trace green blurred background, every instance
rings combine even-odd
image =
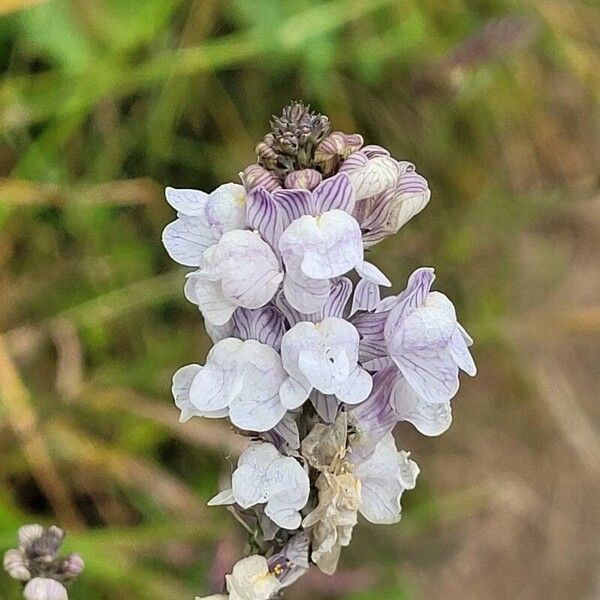
[[[179,422],[169,391],[171,373],[184,363],[202,361],[209,345],[196,309],[182,298],[184,271],[169,260],[160,243],[161,228],[174,216],[161,195],[165,185],[211,190],[253,161],[253,147],[268,127],[268,118],[291,99],[303,99],[330,116],[335,128],[364,134],[368,142],[387,146],[397,158],[413,161],[434,192],[429,206],[398,234],[373,249],[374,260],[391,277],[397,293],[415,267],[428,264],[438,269],[437,287],[455,299],[460,318],[475,338],[479,376],[464,384],[454,404],[454,425],[442,438],[429,439],[404,426],[397,432],[401,447],[410,449],[423,470],[417,490],[405,496],[403,522],[388,528],[361,524],[335,578],[311,574],[288,593],[291,600],[326,599],[591,599],[600,597],[600,211],[599,175],[600,5],[592,0],[1,0],[0,7],[0,477],[0,550],[13,546],[17,526],[24,522],[60,523],[70,531],[66,548],[83,553],[88,568],[71,593],[72,600],[180,600],[211,591],[244,545],[240,529],[225,510],[204,507],[230,469],[241,444],[222,422]],[[0,573],[0,599],[19,599],[18,586]]]

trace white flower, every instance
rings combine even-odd
[[[301,522],[300,510],[305,506],[308,499],[310,483],[306,471],[295,458],[283,456],[271,443],[255,443],[248,447],[241,455],[232,477],[232,489],[222,492],[210,501],[208,505],[229,504],[235,502],[245,509],[260,504],[265,504],[264,512],[272,521],[281,527],[291,530],[297,529]]]
[[[223,325],[228,322],[237,307],[254,308],[262,307],[273,297],[283,278],[277,258],[269,246],[257,233],[245,230],[236,230],[225,233],[216,244],[207,249],[203,254],[199,269],[188,276],[191,281],[186,286],[185,290],[187,298],[198,305],[206,319],[213,325]]]
[[[27,583],[23,591],[24,600],[68,600],[67,590],[65,588],[62,584],[52,579],[37,577]]]
[[[226,575],[227,588],[229,592],[229,600],[267,600],[281,588],[280,584],[276,577],[269,569],[267,561],[264,557],[257,555],[253,555],[240,560],[233,568],[231,575]]]
[[[476,368],[467,346],[473,342],[463,328],[458,324],[454,307],[450,300],[443,294],[429,291],[434,279],[433,269],[421,268],[414,272],[409,279],[407,289],[399,295],[386,320],[384,333],[389,355],[409,384],[422,399],[437,404],[449,401],[459,389],[459,368],[474,377]]]
[[[242,341],[236,338],[227,338],[216,343],[208,354],[205,366],[191,365],[179,370],[174,377],[173,390],[177,406],[182,410],[182,420],[186,420],[191,416],[219,417],[228,414],[233,424],[245,430],[262,432],[272,429],[285,415],[286,409],[279,399],[279,388],[285,377],[279,354],[272,348],[255,340]]]
[[[354,326],[343,319],[335,317],[328,317],[318,323],[300,322],[285,333],[282,340],[281,351],[284,368],[289,376],[280,388],[281,402],[289,409],[297,408],[306,400],[313,388],[325,394],[333,394],[342,402],[353,404],[363,401],[370,393],[372,384],[371,377],[358,363],[358,353],[359,335]]]
[[[162,234],[163,243],[170,256],[178,263],[188,266],[197,266],[201,264],[204,251],[217,242],[224,232],[243,228],[245,224],[245,195],[242,185],[229,183],[220,186],[210,194],[197,190],[166,188],[166,198],[170,205],[177,210],[178,218],[166,226]]]
[[[414,488],[419,471],[417,464],[409,458],[409,454],[404,451],[397,451],[393,436],[390,432],[378,443],[373,454],[366,460],[354,463],[354,476],[361,482],[361,499],[359,511],[368,521],[378,524],[390,524],[398,522],[401,516],[400,500],[404,490]],[[348,460],[353,460],[351,451]]]

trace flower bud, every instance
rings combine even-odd
[[[52,579],[38,577],[28,582],[23,591],[24,597],[25,600],[68,600],[67,591],[63,585]]]
[[[20,581],[29,581],[31,578],[31,574],[27,567],[23,554],[20,550],[12,549],[6,552],[4,556],[4,569],[8,572],[9,576]]]
[[[81,574],[84,568],[85,564],[81,556],[77,553],[73,553],[67,557],[63,564],[61,569],[63,573],[65,580],[70,580],[74,579]]]
[[[286,176],[284,182],[284,187],[288,189],[304,189],[313,190],[322,180],[322,174],[313,169],[303,169],[298,171],[293,171]]]
[[[18,534],[19,546],[24,549],[28,547],[36,540],[42,537],[44,529],[41,525],[37,524],[29,524],[23,526],[19,528]]]
[[[280,181],[274,173],[257,164],[253,164],[245,168],[241,176],[247,193],[262,185],[267,191],[271,192],[282,187]]]

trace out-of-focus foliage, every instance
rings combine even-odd
[[[579,296],[560,287],[575,256],[573,238],[597,248],[588,270],[598,269],[598,123],[600,14],[593,0],[327,0],[13,0],[0,4],[0,414],[0,548],[9,548],[21,522],[57,522],[72,532],[66,544],[86,557],[87,570],[72,592],[72,600],[180,600],[212,587],[241,543],[226,514],[203,507],[240,446],[221,422],[179,424],[169,394],[170,374],[183,363],[202,359],[208,344],[194,308],[182,298],[183,271],[174,268],[160,245],[160,230],[173,216],[161,197],[164,185],[211,189],[253,162],[253,146],[264,134],[270,115],[292,99],[303,99],[330,116],[335,128],[358,132],[416,164],[430,182],[433,202],[397,236],[373,249],[374,261],[385,267],[398,291],[419,261],[438,269],[438,285],[457,302],[462,321],[474,336],[482,374],[466,386],[455,410],[456,427],[438,444],[420,446],[414,431],[402,431],[423,469],[419,489],[407,499],[403,523],[378,536],[363,524],[360,540],[344,557],[347,570],[331,580],[313,576],[289,598],[584,598],[600,567],[562,572],[552,562],[529,564],[529,575],[496,557],[500,541],[481,536],[481,520],[499,501],[530,514],[546,488],[533,477],[551,445],[547,413],[554,414],[565,451],[591,482],[600,443],[590,420],[600,413],[561,402],[541,410],[535,403],[539,373],[561,375],[552,365],[566,363],[559,353],[548,363],[547,332],[598,331],[597,281],[575,272]],[[518,454],[534,461],[519,478],[507,480]],[[598,346],[592,344],[580,357],[579,369],[597,374],[589,363]],[[0,576],[2,598],[17,599],[19,591]],[[472,577],[473,557],[489,556],[490,564]],[[547,351],[527,367],[523,362],[541,345]],[[564,429],[561,409],[579,416]],[[538,562],[541,552],[528,544],[521,549]],[[595,511],[586,521],[586,530],[600,522]],[[528,525],[518,529],[520,543],[531,533]],[[538,393],[555,398],[558,384]],[[439,531],[462,531],[455,541]]]

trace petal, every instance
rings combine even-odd
[[[457,392],[459,387],[458,368],[452,357],[448,351],[438,352],[426,349],[403,353],[401,356],[391,356],[409,384],[419,396],[430,403],[439,404],[449,401]]]
[[[235,230],[225,233],[219,241],[214,252],[211,256],[212,266],[219,269],[222,274],[222,291],[234,304],[248,308],[259,308],[268,302],[276,292],[283,277],[277,258],[268,244],[264,241],[255,232]]]
[[[368,161],[363,167],[348,172],[349,177],[355,190],[357,201],[379,194],[396,185],[399,175],[399,168],[396,160],[388,156],[382,155],[378,155]]]
[[[313,192],[313,196],[315,204],[315,214],[320,214],[334,209],[338,209],[346,212],[351,213],[354,207],[355,199],[354,189],[347,174],[343,173],[338,174],[323,181]]]
[[[238,394],[233,398],[229,407],[229,415],[233,424],[245,430],[262,432],[272,428],[285,416],[286,410],[279,398],[279,389],[286,376],[282,366],[280,355],[271,347],[253,340],[243,342],[241,365],[237,365],[238,372],[242,371],[242,382]]]
[[[190,189],[179,189],[168,186],[165,190],[165,195],[167,202],[178,212],[190,216],[203,216],[205,210],[208,194],[202,191]]]
[[[469,376],[475,376],[477,372],[477,369],[467,345],[465,338],[463,334],[458,327],[457,327],[451,339],[449,348],[452,356],[459,368],[466,372]]]
[[[288,270],[284,277],[283,284],[283,292],[290,305],[299,312],[308,314],[317,312],[321,309],[329,297],[330,289],[330,283],[328,279],[313,279],[308,277],[299,271],[293,271]]]
[[[370,456],[378,442],[387,434],[391,432],[399,419],[395,411],[394,406],[390,400],[399,374],[396,368],[392,366],[377,372],[373,377],[373,387],[369,398],[349,411],[349,419],[355,428],[355,433],[351,441],[352,455],[357,461]]]
[[[220,282],[205,280],[194,277],[193,296],[189,292],[188,299],[195,298],[198,305],[205,319],[213,325],[219,326],[224,325],[229,322],[236,308],[236,304],[231,301],[222,291]]]
[[[375,309],[379,303],[381,298],[380,295],[379,285],[365,279],[360,279],[356,285],[350,315],[354,315],[358,310],[371,311]]]
[[[168,224],[163,231],[162,236],[162,241],[164,246],[171,258],[180,264],[187,266],[198,266],[202,263],[203,253],[210,246],[216,242],[214,235],[206,225],[197,217],[189,217],[182,215],[174,221]]]
[[[264,187],[259,187],[251,192],[248,197],[246,208],[246,218],[248,226],[258,231],[262,236],[271,246],[274,250],[278,248],[278,242],[287,222],[284,218],[284,214],[271,194]]]
[[[299,380],[289,376],[281,385],[279,392],[281,402],[288,410],[293,410],[299,407],[308,399],[312,386],[303,380]]]
[[[338,210],[331,210],[318,217],[304,216],[291,223],[281,236],[279,246],[288,271],[295,269],[299,259],[302,272],[308,277],[315,279],[325,279],[342,275],[362,261],[363,251],[360,229],[355,219],[345,212]]]
[[[181,410],[180,422],[185,422],[195,415],[200,416],[202,413],[192,405],[189,396],[190,388],[193,380],[202,367],[196,364],[191,364],[181,368],[173,374],[172,383],[172,393],[176,406]]]
[[[244,228],[246,224],[245,211],[246,196],[243,186],[235,183],[226,183],[215,189],[209,196],[206,202],[205,217],[208,224],[217,239],[227,232],[232,230]]]
[[[400,500],[402,493],[405,489],[398,459],[398,454],[392,433],[390,433],[379,442],[372,456],[368,459],[355,467],[355,475],[361,480],[361,505],[359,510],[364,517],[371,522],[379,524],[391,524],[399,521],[401,515]]]
[[[237,467],[232,476],[232,489],[236,502],[243,508],[248,508],[256,504],[266,502],[269,496],[267,476],[267,470],[270,464],[278,459],[281,455],[273,445],[266,443],[254,443],[245,450],[240,457]]]
[[[352,291],[352,284],[350,280],[344,276],[333,281],[330,290],[329,296],[321,311],[320,317],[319,321],[327,317],[332,317],[343,318],[345,308]]]
[[[239,338],[243,340],[253,339],[279,350],[283,334],[285,330],[284,317],[282,313],[276,308],[272,306],[268,306],[253,310],[240,308],[234,313],[233,321]]]
[[[335,394],[339,400],[347,404],[357,404],[362,402],[368,397],[371,392],[373,383],[371,375],[361,367],[356,367],[347,379],[336,389]]]
[[[337,413],[339,404],[337,398],[333,395],[324,394],[317,390],[313,390],[310,395],[310,399],[317,413],[321,418],[321,419],[327,423],[334,423]]]
[[[391,281],[387,278],[383,272],[374,265],[366,261],[364,261],[355,267],[355,269],[361,278],[374,283],[380,286],[391,287]]]
[[[243,393],[240,397],[236,398],[231,404],[229,408],[229,416],[232,423],[241,429],[247,431],[265,432],[270,430],[278,424],[285,414],[287,410],[280,400],[278,393],[268,398],[260,398]]]
[[[397,296],[393,307],[386,322],[384,333],[387,341],[392,338],[402,325],[405,318],[412,312],[423,305],[435,278],[433,268],[418,268],[414,273],[412,273],[408,281],[407,287],[402,293]]]
[[[210,506],[227,505],[234,504],[236,501],[232,489],[227,489],[220,492],[210,500],[208,501],[207,505]]]
[[[305,215],[315,215],[315,209],[313,197],[311,191],[300,189],[293,190],[277,190],[272,194],[282,215],[285,228],[293,221]]]
[[[27,584],[23,590],[23,596],[24,600],[68,600],[67,589],[60,583],[51,578],[36,577],[27,583]]]

